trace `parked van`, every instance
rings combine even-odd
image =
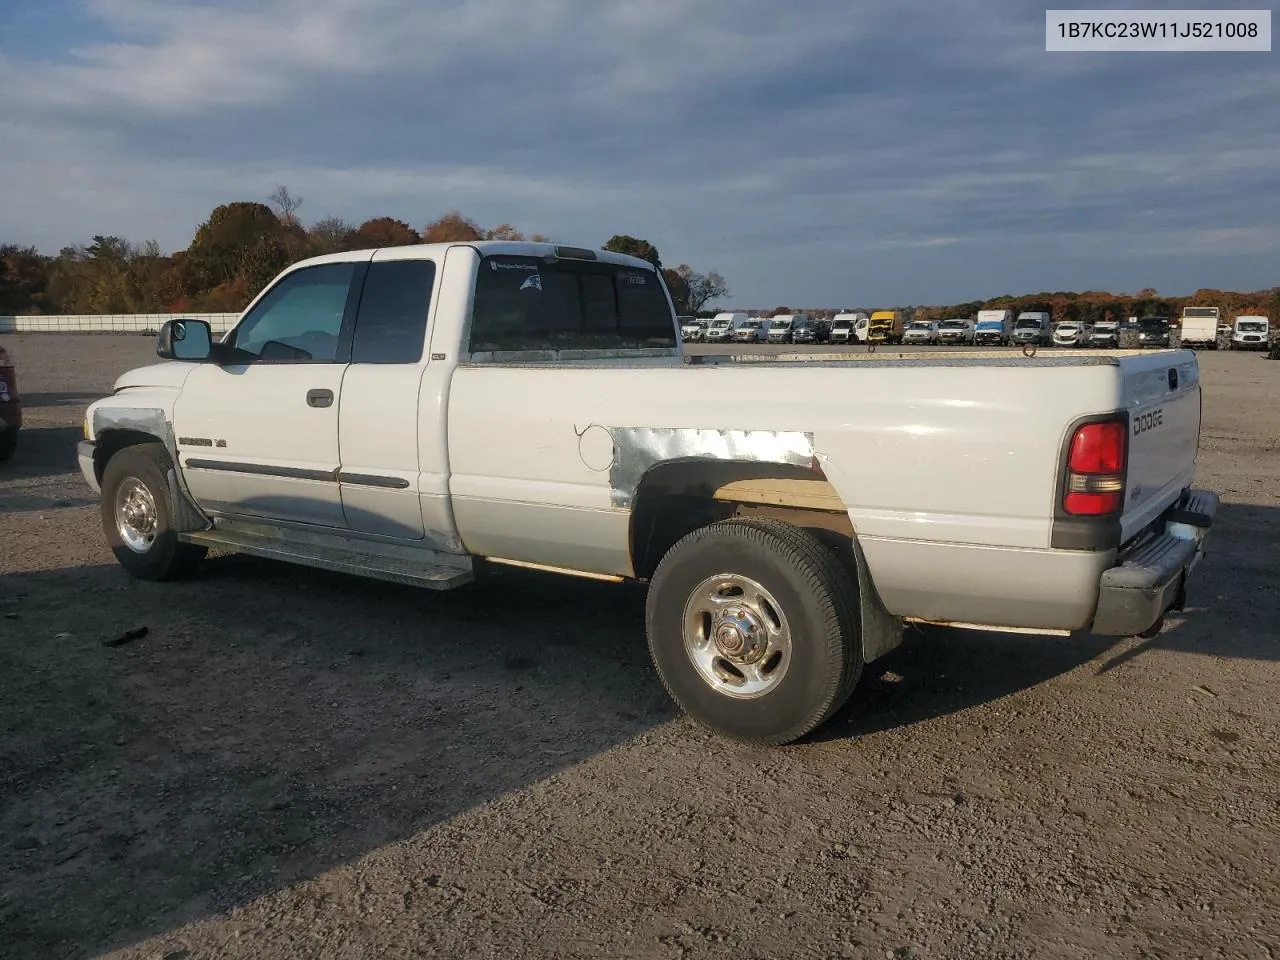
[[[943,320],[938,325],[938,343],[973,343],[973,321],[960,317],[954,317],[949,320]]]
[[[1113,320],[1105,320],[1094,323],[1089,337],[1089,345],[1095,347],[1115,348],[1119,347],[1120,329],[1120,322]]]
[[[832,319],[829,336],[830,342],[835,343],[865,342],[869,316],[864,312],[857,311],[839,313]]]
[[[1193,349],[1198,348],[1217,349],[1220,332],[1220,309],[1216,307],[1203,307],[1187,306],[1183,310],[1179,341],[1181,346]]]
[[[975,328],[975,344],[996,344],[1004,347],[1009,344],[1012,332],[1013,316],[1012,311],[1008,309],[1002,310],[987,310],[979,311]]]
[[[732,332],[735,326],[739,321],[747,318],[747,314],[743,312],[720,312],[712,319],[707,329],[706,338],[707,342],[724,342],[732,339]]]
[[[808,321],[808,316],[804,314],[777,314],[768,321],[767,338],[769,342],[778,343],[792,342],[792,334],[795,324],[801,321]]]
[[[907,325],[902,340],[907,343],[926,344],[932,345],[938,343],[939,325],[937,321],[916,320]]]
[[[867,330],[867,341],[875,343],[902,343],[905,327],[904,311],[898,309],[875,311],[870,315]]]
[[[1230,349],[1234,350],[1243,349],[1266,349],[1269,345],[1269,321],[1267,317],[1259,315],[1237,316],[1230,342]]]
[[[1093,326],[1087,322],[1063,321],[1054,328],[1052,335],[1052,345],[1060,347],[1081,347],[1089,344]]]
[[[737,321],[732,329],[732,341],[737,342],[766,342],[768,333],[768,319],[753,318],[745,317]]]
[[[1033,343],[1042,346],[1048,346],[1053,342],[1054,332],[1051,314],[1047,312],[1033,312],[1021,312],[1015,321],[1012,335],[1012,339],[1015,344],[1022,345]]]
[[[688,342],[695,342],[701,340],[705,329],[707,325],[705,321],[699,321],[695,316],[678,316],[677,319],[680,324],[681,336],[683,341]]]

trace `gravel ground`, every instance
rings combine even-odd
[[[154,357],[150,337],[12,336],[29,419],[18,456],[0,472],[0,957],[260,958],[273,957],[1277,957],[1280,953],[1280,750],[1276,749],[1280,692],[1280,363],[1241,353],[1201,354],[1206,394],[1201,481],[1226,499],[1210,556],[1198,570],[1188,611],[1154,640],[1071,639],[923,630],[868,674],[852,704],[807,743],[769,751],[728,745],[675,715],[646,659],[642,590],[515,572],[445,595],[235,557],[213,558],[198,579],[168,586],[129,581],[104,545],[95,501],[73,468],[82,409],[122,371]],[[147,635],[119,645],[103,644],[144,626]]]

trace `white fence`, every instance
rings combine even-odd
[[[206,320],[214,333],[224,333],[232,327],[241,314],[234,313],[184,313],[180,314],[53,315],[0,316],[0,333],[95,333],[100,332],[156,334],[165,321],[178,318]]]

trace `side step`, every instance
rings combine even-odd
[[[285,529],[254,525],[255,530],[241,529],[236,525],[180,534],[181,541],[217,549],[224,549],[259,557],[342,573],[439,590],[453,589],[473,582],[475,578],[471,557],[446,554],[426,548],[379,549],[382,544],[334,535],[291,537]]]

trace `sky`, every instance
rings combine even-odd
[[[487,226],[503,222],[571,244],[597,246],[619,232],[656,244],[665,263],[721,272],[732,293],[721,305],[746,307],[953,303],[1011,293],[1086,289],[1185,295],[1201,287],[1254,290],[1280,285],[1280,78],[1276,53],[1045,53],[1045,4],[1016,0],[827,0],[731,0],[525,0],[0,0],[0,239],[50,252],[104,233],[181,250],[217,203],[267,199],[278,183],[302,198],[301,219],[397,217],[418,228],[453,208]]]

